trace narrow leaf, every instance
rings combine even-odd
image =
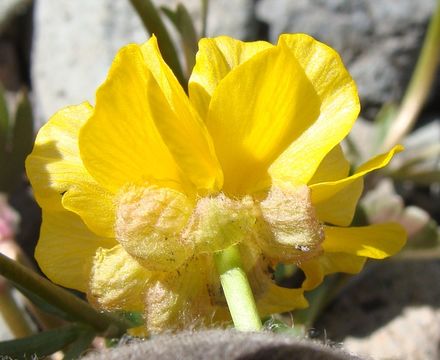
[[[62,319],[70,321],[75,320],[65,312],[54,306],[49,303],[39,296],[23,287],[15,283],[14,282],[14,287],[24,295],[28,299],[41,310],[48,314],[53,315]]]
[[[186,64],[186,71],[188,78],[190,74],[195,63],[195,57],[198,47],[198,36],[194,26],[193,21],[189,13],[186,8],[183,4],[178,4],[176,11],[174,13],[171,9],[164,7],[161,8],[164,13],[171,21],[174,25],[178,31],[180,36],[181,45],[184,52]]]
[[[27,92],[24,90],[21,95],[21,98],[18,105],[16,113],[12,136],[12,149],[10,157],[10,178],[9,189],[12,189],[19,181],[24,171],[24,163],[27,156],[32,150],[34,137],[33,134],[33,117],[31,104],[27,95]]]
[[[43,332],[24,338],[0,342],[0,354],[3,356],[8,356],[14,359],[32,359],[53,354],[53,353],[62,349],[79,337],[84,328],[77,325],[69,325],[64,327]]]
[[[161,6],[160,9],[167,17],[173,24],[177,29],[178,20],[177,19],[177,12],[166,6]]]
[[[176,48],[156,8],[153,4],[151,0],[129,0],[140,17],[148,32],[155,35],[158,40],[158,44],[162,55],[165,61],[173,71],[176,77],[184,88],[186,89],[187,81],[184,76]]]
[[[340,274],[332,274],[334,275],[327,276],[321,284],[316,288],[306,293],[306,297],[309,303],[309,307],[305,309],[298,310],[293,313],[294,323],[303,325],[307,328],[311,327],[319,317],[334,295],[335,291],[335,287],[340,279],[345,279],[345,277]]]
[[[72,360],[81,358],[84,355],[85,351],[89,349],[92,342],[96,336],[96,333],[90,328],[85,328],[74,342],[71,343],[65,353],[63,360]]]
[[[91,326],[99,333],[104,333],[109,336],[121,336],[130,325],[119,319],[106,314],[102,314],[95,310],[88,304],[69,292],[57,286],[29,269],[0,253],[0,274],[15,283],[27,289],[43,299],[53,306],[68,314],[79,322],[85,323]]]
[[[6,145],[8,136],[9,128],[9,115],[7,107],[7,105],[5,97],[5,93],[2,85],[0,83],[0,152],[2,152],[6,149]]]
[[[418,185],[425,186],[429,186],[435,183],[440,182],[440,169],[425,170],[419,169],[415,166],[410,169],[406,169],[405,171],[398,171],[391,174],[392,178],[400,180],[410,181]]]
[[[418,116],[429,94],[433,83],[436,78],[435,74],[438,68],[440,53],[440,1],[437,0],[437,4],[436,9],[430,21],[424,40],[422,48],[409,84],[405,91],[403,99],[399,107],[398,112],[393,120],[386,137],[383,142],[383,146],[382,151],[386,151],[403,140],[406,135],[412,130],[418,118]]]
[[[7,188],[8,177],[7,164],[7,144],[9,132],[9,116],[5,97],[4,90],[0,83],[0,192],[5,192]]]
[[[112,312],[112,315],[118,317],[122,319],[126,322],[130,324],[130,328],[138,327],[144,325],[144,320],[143,316],[141,312],[134,312],[136,311],[128,312],[124,311],[120,311],[118,312]]]
[[[419,232],[411,237],[407,243],[405,250],[432,249],[439,248],[440,244],[440,239],[439,234],[438,225],[435,220],[431,219]]]
[[[207,33],[207,22],[208,12],[209,0],[201,0],[201,14],[202,24],[202,28],[201,32],[200,37],[206,37]]]
[[[384,141],[388,134],[389,129],[394,119],[397,114],[398,108],[397,104],[393,103],[389,103],[383,105],[377,114],[374,120],[375,137],[375,141],[372,150],[375,150],[382,147]]]

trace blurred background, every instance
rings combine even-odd
[[[440,217],[440,76],[435,70],[429,77],[429,93],[410,133],[403,141],[407,149],[392,165],[389,172],[368,180],[362,213],[370,223],[391,220],[400,221],[409,231],[411,240],[406,253],[399,259],[369,266],[363,275],[348,283],[314,324],[310,336],[333,342],[343,342],[346,349],[379,358],[418,359],[440,359],[440,266],[438,247],[438,224]],[[56,111],[65,106],[88,100],[93,103],[95,90],[104,79],[114,56],[120,47],[130,42],[143,43],[149,36],[129,0],[0,0],[0,81],[6,110],[2,112],[0,103],[0,116],[7,117],[10,130],[4,144],[7,154],[15,154],[13,167],[5,157],[0,158],[0,175],[8,180],[2,184],[0,202],[0,231],[3,221],[31,260],[39,232],[40,212],[32,197],[23,169],[22,161],[32,147],[32,134]],[[340,54],[358,86],[362,107],[361,117],[346,145],[347,154],[355,165],[371,155],[381,152],[377,137],[404,96],[420,54],[430,20],[436,10],[437,0],[234,0],[211,0],[208,7],[207,36],[228,35],[244,40],[265,40],[276,42],[280,33],[307,33],[335,48]],[[183,0],[198,31],[202,26],[200,0]],[[13,337],[0,318],[0,341]],[[154,0],[155,5],[175,8],[178,0]],[[179,37],[170,22],[163,17],[175,39]]]

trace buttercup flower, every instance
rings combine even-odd
[[[55,283],[87,293],[89,301],[104,310],[142,311],[149,332],[182,327],[192,324],[208,325],[230,319],[214,262],[214,254],[234,245],[238,246],[261,316],[308,306],[302,293],[319,285],[325,275],[334,272],[358,273],[367,258],[384,258],[397,252],[404,245],[405,233],[396,223],[349,228],[363,185],[362,177],[368,172],[385,166],[399,147],[372,159],[349,175],[349,165],[338,145],[350,130],[359,112],[359,102],[355,85],[335,51],[306,35],[281,35],[277,45],[261,42],[246,43],[227,37],[201,40],[187,95],[161,57],[155,36],[143,45],[127,45],[117,54],[106,81],[97,91],[95,108],[86,102],[57,112],[39,132],[34,149],[27,161],[28,174],[43,213],[43,222],[36,257],[43,271]],[[297,264],[306,277],[300,289],[278,287],[271,278],[272,270],[277,263]]]

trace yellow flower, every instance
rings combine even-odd
[[[154,36],[144,45],[129,45],[120,50],[103,85],[98,89],[95,108],[86,103],[64,109],[55,114],[39,132],[34,149],[27,161],[27,170],[38,201],[43,210],[43,223],[35,257],[43,271],[55,283],[87,293],[89,301],[101,309],[143,311],[148,331],[158,331],[195,324],[207,325],[228,319],[229,315],[213,260],[213,253],[238,244],[260,314],[264,315],[308,306],[302,292],[317,286],[326,274],[338,271],[352,273],[360,271],[366,258],[384,258],[397,252],[405,242],[404,231],[395,223],[349,228],[363,185],[362,175],[387,164],[399,147],[366,163],[349,176],[349,165],[338,145],[350,130],[359,112],[359,102],[355,85],[335,51],[306,35],[281,35],[277,46],[264,42],[246,43],[226,37],[201,40],[187,95],[161,57]],[[280,262],[297,264],[307,276],[300,289],[278,287],[271,279],[272,267]]]

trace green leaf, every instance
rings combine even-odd
[[[374,120],[375,130],[375,140],[373,148],[374,149],[382,148],[385,138],[386,138],[391,125],[397,114],[398,108],[397,104],[393,103],[384,104],[377,114]]]
[[[339,282],[346,278],[341,274],[333,274],[325,277],[322,283],[316,288],[306,293],[305,296],[309,303],[309,307],[301,310],[296,310],[293,314],[294,323],[303,325],[307,328],[311,327],[319,317],[332,298],[336,294],[336,289],[340,286]]]
[[[75,341],[71,343],[65,353],[63,360],[72,360],[81,358],[85,351],[89,349],[92,342],[96,336],[96,333],[90,328],[84,328],[84,329]]]
[[[438,158],[440,154],[440,144],[431,144],[427,143],[422,149],[418,148],[413,148],[409,147],[405,149],[410,152],[409,156],[402,156],[400,161],[401,163],[400,168],[399,166],[398,171],[404,171],[412,168],[416,166],[420,168],[422,166],[426,169],[431,169],[440,168],[440,164],[438,164]]]
[[[122,311],[118,311],[116,312],[112,312],[112,315],[122,319],[123,321],[128,323],[130,328],[138,327],[144,325],[144,319],[142,313],[133,311],[133,312]]]
[[[0,151],[2,152],[5,150],[9,131],[9,115],[6,102],[4,90],[2,85],[0,83]]]
[[[202,28],[201,32],[200,37],[206,37],[207,31],[207,18],[208,14],[209,0],[201,0],[201,14],[202,24]]]
[[[274,270],[275,270],[273,275],[276,283],[279,285],[286,281],[290,281],[292,283],[296,282],[295,281],[295,276],[298,275],[299,268],[296,265],[292,264],[286,264],[281,263],[277,264]]]
[[[359,204],[356,208],[351,225],[352,226],[364,226],[369,225],[368,216],[368,215],[364,207],[360,205]]]
[[[74,318],[58,308],[52,305],[39,296],[23,287],[17,284],[12,282],[15,288],[19,291],[35,305],[40,309],[46,313],[50,314],[65,320],[70,321],[74,320]]]
[[[425,169],[421,169],[415,166],[410,169],[400,170],[390,174],[393,178],[399,180],[410,181],[416,184],[424,186],[429,186],[434,183],[440,182],[440,169],[431,169],[433,170]]]
[[[198,48],[198,36],[194,26],[193,21],[189,13],[184,5],[179,3],[175,12],[169,8],[165,7],[161,7],[161,9],[164,13],[171,21],[174,25],[178,31],[180,35],[181,45],[184,52],[185,59],[186,63],[186,69],[187,77],[189,77],[194,66],[195,62],[195,56],[197,52]]]
[[[414,259],[419,260],[440,259],[440,229],[434,219],[430,219],[425,227],[409,238],[405,247],[400,253],[396,255],[393,259],[397,260]]]
[[[431,249],[438,248],[440,244],[438,225],[435,220],[431,219],[422,229],[412,236],[408,241],[406,247],[405,245],[405,250],[410,250]]]
[[[29,291],[40,297],[53,306],[68,314],[79,322],[87,324],[94,328],[99,333],[108,336],[122,336],[130,325],[125,322],[108,314],[101,313],[94,309],[87,303],[69,292],[54,284],[29,269],[0,253],[0,274],[11,281],[25,288]]]
[[[8,111],[5,97],[4,90],[0,83],[0,169],[3,169],[0,172],[0,192],[5,192],[7,188],[8,177],[8,173],[6,169],[7,165],[7,145],[9,133],[9,115]]]
[[[165,61],[173,71],[176,77],[184,88],[185,90],[187,86],[187,80],[183,74],[177,51],[173,42],[161,18],[157,9],[154,5],[151,0],[129,0],[140,17],[149,34],[153,34],[157,37],[160,50]]]
[[[26,157],[32,150],[34,138],[33,131],[33,117],[31,104],[26,91],[23,91],[17,108],[11,142],[12,140],[12,149],[10,157],[10,178],[9,189],[12,189],[19,180],[24,171],[24,165]]]
[[[0,342],[0,354],[4,356],[8,356],[14,359],[32,359],[53,354],[53,353],[62,349],[79,337],[85,328],[82,326],[74,324],[75,325],[68,325],[64,327],[46,331],[41,333],[24,338]]]

